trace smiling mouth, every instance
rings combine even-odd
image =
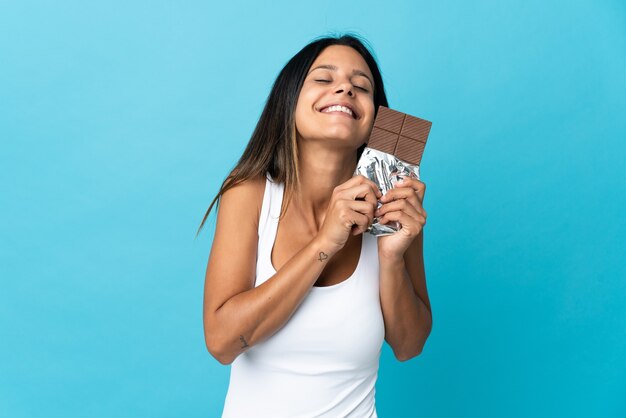
[[[326,106],[318,110],[320,113],[331,114],[340,114],[354,120],[358,119],[357,113],[350,107],[342,105],[329,105],[331,106]]]
[[[344,112],[340,111],[331,111],[329,112],[321,112],[321,113],[329,115],[337,115],[345,117],[351,119],[349,120],[354,120],[356,119],[352,116]]]

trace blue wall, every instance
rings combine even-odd
[[[193,234],[222,179],[244,150],[278,70],[305,44],[319,35],[353,30],[371,42],[383,71],[391,107],[434,122],[420,172],[428,188],[424,204],[429,216],[424,235],[427,279],[435,326],[421,356],[400,364],[388,346],[383,347],[376,402],[380,417],[626,417],[626,223],[624,213],[626,202],[626,3],[618,1],[498,1],[380,2],[219,2],[19,1],[0,3],[0,281],[0,416],[7,417],[197,417],[220,416],[230,370],[210,357],[204,346],[202,323],[203,282],[215,217],[196,241]]]

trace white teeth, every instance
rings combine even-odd
[[[344,106],[337,105],[333,105],[326,108],[321,111],[325,113],[336,111],[340,111],[346,113],[351,116],[353,117],[353,112],[348,108]]]

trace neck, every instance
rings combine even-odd
[[[355,150],[350,148],[340,149],[324,146],[318,142],[299,141],[299,162],[300,193],[293,201],[295,208],[314,232],[318,231],[324,219],[334,188],[350,179],[353,175],[357,163]]]

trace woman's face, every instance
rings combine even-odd
[[[312,64],[306,77],[297,102],[295,114],[296,128],[299,139],[314,139],[327,141],[350,148],[356,149],[366,141],[374,122],[373,77],[369,68],[362,56],[354,48],[338,45],[333,45],[324,49]],[[332,105],[339,105],[343,107],[328,107]]]

